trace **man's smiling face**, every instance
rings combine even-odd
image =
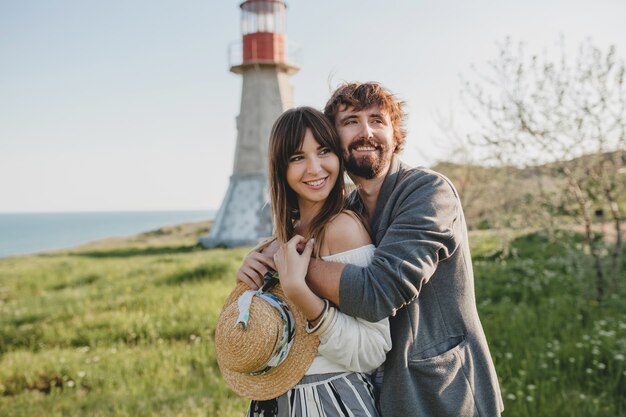
[[[388,114],[376,106],[357,111],[352,107],[343,106],[337,113],[335,117],[335,125],[340,137],[347,171],[352,175],[366,179],[370,179],[385,175],[390,164],[396,146],[392,124]]]

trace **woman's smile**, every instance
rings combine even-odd
[[[316,140],[310,129],[307,129],[300,149],[293,155],[290,158],[286,173],[288,186],[296,193],[298,198],[300,209],[304,209],[303,205],[314,204],[322,202],[328,197],[339,175],[339,161],[338,156],[327,147],[320,145]]]

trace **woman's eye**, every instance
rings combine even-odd
[[[332,152],[330,148],[325,148],[321,149],[319,153],[321,154],[319,155],[325,155]]]
[[[296,162],[301,160],[304,158],[300,155],[294,155],[296,156],[292,156],[289,160],[289,162]]]

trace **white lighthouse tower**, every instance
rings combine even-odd
[[[242,75],[243,79],[240,112],[237,118],[237,139],[234,166],[228,189],[209,235],[200,239],[204,247],[212,247],[220,245],[229,247],[247,245],[271,235],[271,214],[268,202],[267,181],[268,143],[272,124],[281,113],[293,106],[292,89],[288,77],[297,72],[299,68],[287,62],[285,33],[286,21],[286,3],[282,0],[247,0],[240,5],[243,40],[241,60],[230,68],[231,72]]]

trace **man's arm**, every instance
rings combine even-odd
[[[397,310],[418,297],[423,285],[427,283],[438,267],[439,262],[446,259],[455,252],[464,234],[460,201],[450,183],[442,176],[432,173],[421,171],[406,179],[399,185],[390,201],[393,212],[389,214],[391,221],[378,245],[372,262],[368,267],[362,268],[352,265],[346,265],[339,280],[339,307],[344,313],[371,321],[377,321],[394,314]],[[334,280],[332,272],[328,272]]]
[[[306,279],[308,285],[315,294],[330,301],[335,305],[339,305],[339,294],[340,280],[345,264],[334,262],[326,262],[319,259],[312,258],[310,262]]]

